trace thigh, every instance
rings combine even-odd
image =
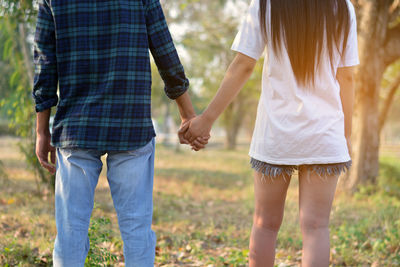
[[[53,257],[54,266],[83,266],[89,247],[88,229],[94,201],[94,193],[102,167],[101,156],[101,152],[94,150],[90,150],[74,148],[72,149],[57,149],[57,166],[55,196],[55,209],[57,232],[57,236],[55,241]]]
[[[101,152],[94,150],[81,149],[77,148],[73,148],[71,149],[57,149],[57,161],[56,184],[55,192],[56,202],[56,213],[61,214],[59,213],[68,211],[68,218],[77,218],[81,219],[90,216],[93,207],[94,193],[102,167]]]
[[[329,217],[335,193],[337,183],[339,176],[335,174],[331,175],[327,175],[323,178],[314,171],[309,166],[300,166],[299,171],[299,199],[300,219],[303,224],[311,224],[315,226],[321,225],[323,226],[327,226],[329,222]]]
[[[146,145],[136,150],[120,152],[110,152],[107,156],[107,165],[108,167],[107,176],[115,208],[119,216],[123,214],[134,214],[141,216],[145,214],[150,215],[152,214],[152,195],[153,187],[154,165],[154,153],[155,145],[154,139]]]
[[[283,174],[273,178],[265,175],[259,172],[255,171],[254,174],[254,181],[255,203],[255,210],[256,220],[258,216],[258,218],[262,220],[268,217],[268,221],[277,221],[277,224],[281,220],[283,216],[284,206],[285,201],[288,187],[290,183],[291,178],[289,175]]]

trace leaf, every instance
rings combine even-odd
[[[11,38],[7,40],[4,45],[3,54],[3,58],[8,59],[12,56],[13,41]]]
[[[17,85],[20,80],[20,75],[19,71],[15,71],[12,75],[10,79],[10,86],[13,87],[17,86]]]
[[[187,3],[184,3],[180,4],[180,10],[182,11],[187,7]]]

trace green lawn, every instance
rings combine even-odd
[[[248,164],[247,148],[243,147],[234,152],[213,148],[197,153],[185,149],[177,154],[173,149],[157,145],[154,199],[154,227],[158,237],[156,261],[157,266],[246,266],[248,251],[248,240],[251,226],[253,206],[252,172]],[[331,218],[331,266],[400,266],[400,155],[399,150],[393,149],[382,157],[381,175],[378,186],[368,186],[352,197],[340,192],[337,193]],[[51,252],[56,231],[53,216],[53,196],[42,186],[40,195],[33,175],[28,171],[14,139],[1,137],[0,144],[0,159],[4,164],[9,179],[0,178],[0,266],[51,266]],[[96,193],[96,207],[93,214],[91,231],[92,249],[89,266],[96,266],[102,256],[108,258],[111,266],[123,265],[122,246],[115,214],[106,179],[103,170]],[[288,194],[284,220],[279,236],[276,266],[298,266],[301,255],[301,239],[298,223],[298,204],[297,177],[293,177]]]

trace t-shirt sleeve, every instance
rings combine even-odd
[[[351,20],[350,28],[347,43],[345,53],[342,55],[341,60],[339,64],[339,67],[347,67],[354,66],[359,64],[358,48],[357,33],[357,22],[354,7],[350,2],[349,5]]]
[[[262,34],[260,25],[259,16],[259,0],[252,0],[249,7],[246,15],[235,38],[231,50],[239,52],[257,60],[260,58],[265,48],[266,44]]]

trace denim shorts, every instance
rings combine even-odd
[[[352,164],[351,160],[347,162],[327,164],[317,164],[295,165],[277,165],[264,162],[251,158],[250,162],[251,166],[254,170],[263,174],[263,177],[266,176],[273,178],[275,178],[283,174],[285,174],[290,177],[296,169],[297,171],[301,166],[305,166],[310,167],[312,171],[316,173],[322,178],[326,177],[330,175],[339,175],[344,172],[349,170]]]

